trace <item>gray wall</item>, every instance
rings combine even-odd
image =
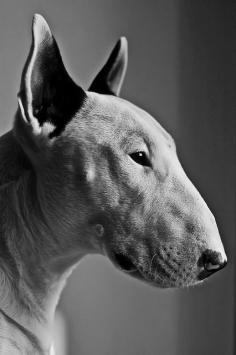
[[[178,354],[213,354],[218,355],[233,354],[232,343],[234,330],[233,325],[234,280],[233,276],[235,255],[234,251],[235,225],[235,156],[236,78],[236,29],[235,25],[236,15],[236,3],[232,1],[195,1],[180,0],[179,5],[179,89],[179,110],[180,124],[178,132],[179,151],[187,171],[201,191],[214,212],[229,259],[229,263],[227,269],[212,279],[202,288],[193,289],[186,293],[180,291],[179,320],[180,328],[178,347]]]
[[[118,37],[123,34],[128,37],[130,45],[129,68],[122,95],[141,105],[156,117],[160,116],[160,121],[176,138],[179,154],[189,175],[203,194],[216,216],[229,259],[229,266],[202,286],[193,289],[165,291],[152,288],[125,277],[113,268],[108,261],[100,257],[89,257],[83,261],[70,279],[62,297],[61,307],[68,321],[69,355],[200,355],[233,355],[233,326],[234,200],[234,184],[233,138],[235,131],[234,117],[235,109],[233,94],[235,90],[235,65],[233,61],[234,29],[235,15],[231,1],[158,0],[148,1],[88,0],[68,1],[1,0],[0,7],[0,129],[3,133],[11,124],[16,107],[16,97],[22,68],[30,43],[30,26],[32,14],[37,11],[44,14],[54,30],[69,70],[76,80],[86,87]]]

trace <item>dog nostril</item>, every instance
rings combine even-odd
[[[198,266],[203,270],[200,272],[199,279],[201,279],[201,280],[209,276],[215,272],[218,271],[226,266],[227,262],[226,260],[223,260],[221,254],[218,252],[209,249],[205,251],[204,251],[198,262]]]

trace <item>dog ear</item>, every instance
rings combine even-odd
[[[92,91],[103,94],[108,94],[112,95],[119,96],[120,91],[122,86],[126,71],[128,62],[128,46],[127,41],[125,37],[121,37],[113,49],[105,65],[104,66],[95,78],[90,86],[89,91]]]
[[[75,84],[68,74],[64,66],[57,44],[45,19],[40,15],[36,14],[33,19],[32,30],[32,45],[22,74],[20,91],[18,95],[20,112],[22,117],[28,125],[30,125],[34,134],[47,134],[49,138],[55,137],[61,133],[74,114],[82,105],[86,97],[85,93],[80,87]],[[42,130],[45,125],[47,129]]]

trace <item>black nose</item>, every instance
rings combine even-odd
[[[200,281],[206,278],[216,272],[225,267],[227,263],[227,261],[223,259],[220,253],[209,249],[208,249],[203,252],[203,253],[199,259],[198,264],[198,266],[202,269],[198,277]]]

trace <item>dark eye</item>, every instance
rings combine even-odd
[[[148,160],[147,154],[143,151],[137,151],[139,152],[135,152],[131,154],[130,155],[130,156],[136,163],[141,165],[150,167],[151,165],[149,158]]]

